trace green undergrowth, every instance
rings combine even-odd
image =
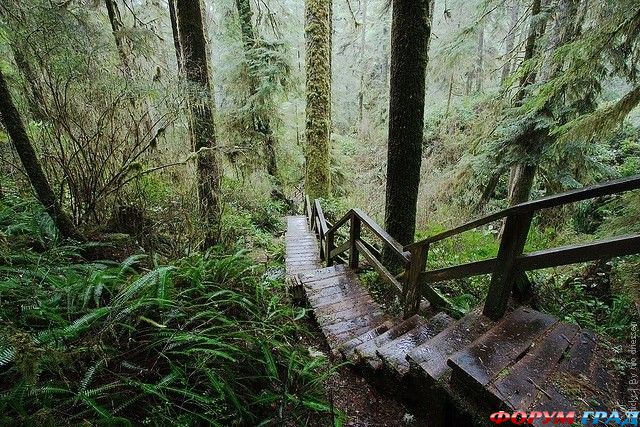
[[[296,344],[307,332],[299,321],[306,312],[291,305],[287,299],[279,265],[259,264],[242,251],[229,254],[212,251],[161,264],[143,255],[134,255],[119,263],[107,261],[86,262],[81,256],[84,248],[59,242],[49,218],[33,203],[6,199],[0,205],[0,425],[304,425],[310,418],[332,410],[323,401],[322,381],[330,372],[325,359]]]

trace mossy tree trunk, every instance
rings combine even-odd
[[[305,189],[308,195],[313,198],[330,196],[331,190],[330,159],[331,100],[331,0],[306,0],[306,23],[305,28],[306,50],[306,138],[305,157],[306,161],[305,180]]]
[[[206,226],[204,246],[208,247],[219,241],[221,208],[220,199],[221,175],[216,152],[216,140],[214,118],[214,104],[211,86],[207,44],[204,23],[204,15],[201,0],[177,0],[176,7],[177,24],[185,77],[190,86],[189,91],[189,105],[192,127],[191,137],[193,147],[197,153],[197,173],[199,209]]]
[[[13,102],[7,83],[0,69],[0,115],[9,135],[38,199],[52,218],[63,237],[83,241],[83,236],[78,232],[70,218],[57,200],[24,127],[23,123],[18,111]]]
[[[512,168],[509,184],[509,205],[515,205],[529,200],[537,171],[537,165],[543,148],[549,145],[553,139],[547,127],[541,126],[532,121],[515,142],[520,146],[525,160],[516,164]],[[560,0],[556,8],[556,15],[549,45],[545,48],[549,52],[553,52],[558,48],[572,40],[577,32],[576,23],[579,0]],[[516,103],[521,104],[524,98],[526,88],[535,82],[539,74],[542,81],[546,81],[557,77],[562,70],[562,65],[549,53],[539,73],[533,71],[523,78],[521,82],[521,89],[517,96]],[[534,0],[532,7],[532,28],[527,43],[525,59],[531,58],[537,41],[545,31],[547,21],[537,22],[536,16],[541,12],[541,0]],[[549,114],[555,103],[565,102],[560,99],[550,99],[538,114]]]
[[[253,26],[252,13],[250,0],[236,0],[236,8],[239,16],[242,40],[245,52],[245,56],[248,66],[250,99],[256,99],[258,94],[258,88],[260,84],[260,77],[254,68],[256,60],[255,55],[256,50],[259,46],[259,41]],[[273,132],[270,117],[266,114],[258,112],[253,112],[253,124],[256,132],[262,135],[264,146],[264,151],[267,167],[267,173],[272,177],[277,178],[276,145],[277,141]]]
[[[386,230],[403,245],[413,242],[415,233],[416,208],[420,176],[424,123],[425,83],[430,33],[430,21],[429,0],[394,0],[392,16],[390,96],[385,219]],[[397,262],[389,252],[385,251],[383,260],[392,267]]]

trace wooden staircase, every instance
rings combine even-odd
[[[360,283],[355,268],[342,264],[321,267],[321,258],[332,260],[330,254],[340,252],[322,239],[328,228],[322,217],[315,228],[320,236],[320,243],[308,225],[315,217],[289,216],[286,238],[286,267],[290,280],[301,290],[334,356],[350,361],[371,378],[380,380],[391,390],[398,391],[428,413],[434,425],[489,425],[489,415],[500,410],[511,411],[551,410],[556,411],[597,409],[612,410],[617,408],[618,382],[606,369],[606,352],[594,334],[527,307],[510,307],[504,316],[495,321],[484,315],[481,306],[456,320],[443,310],[427,317],[415,314],[399,318],[387,314]],[[357,248],[371,252],[372,248],[356,241]]]

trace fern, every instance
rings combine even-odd
[[[0,367],[8,364],[14,360],[15,356],[15,350],[11,347],[3,345],[0,341]]]

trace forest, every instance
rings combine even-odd
[[[406,426],[489,425],[489,414],[501,410],[639,410],[637,327],[640,309],[640,0],[0,0],[0,426],[27,425]],[[433,340],[476,317],[496,328],[463,332],[466,348],[448,348],[441,362],[447,374],[426,386],[431,361],[405,350],[389,372],[394,342],[387,329],[425,348],[428,342],[411,331],[444,321]],[[478,385],[502,403],[485,408],[469,394],[451,392],[462,380],[480,381],[465,367],[474,344],[498,349],[511,336],[503,352],[514,356]],[[545,361],[547,341],[556,335],[567,341],[557,352],[558,367],[538,368],[518,386],[551,403],[500,397],[500,379]],[[580,335],[598,344],[598,367],[578,368],[583,382],[561,387],[554,381],[577,348]],[[360,287],[328,309],[319,302],[329,291],[314,287],[332,268]],[[514,315],[552,321],[534,340],[518,348]],[[434,395],[452,395],[437,405]]]

